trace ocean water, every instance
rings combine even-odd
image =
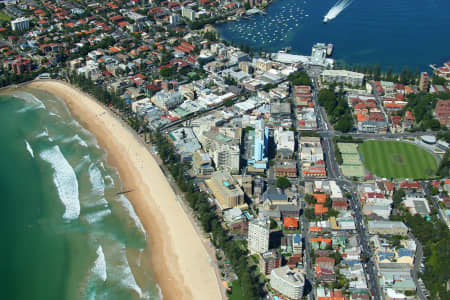
[[[95,137],[74,120],[63,101],[43,92],[25,89],[12,91],[0,96],[0,171],[1,204],[0,217],[2,236],[0,249],[1,299],[67,300],[76,299],[160,299],[158,288],[150,267],[146,233],[127,198],[116,193],[122,190],[120,178],[116,170],[107,165],[105,151],[98,146]]]
[[[324,17],[338,0],[276,0],[267,8],[267,15],[254,17],[250,20],[243,19],[239,21],[220,24],[216,26],[222,37],[236,45],[248,43],[257,53],[260,48],[267,52],[274,52],[288,46],[292,46],[292,53],[297,54],[310,55],[312,45],[318,42],[333,43],[335,47],[333,57],[338,60],[354,64],[374,64],[379,63],[385,70],[389,65],[398,71],[407,64],[412,70],[427,70],[429,64],[439,64],[450,59],[450,19],[447,14],[450,9],[450,0],[379,0],[375,1],[355,0],[334,19],[323,25]]]

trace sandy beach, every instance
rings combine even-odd
[[[222,299],[219,284],[211,260],[205,247],[175,195],[166,178],[150,153],[132,130],[127,127],[111,112],[92,98],[66,83],[54,80],[41,80],[32,82],[27,86],[48,92],[64,100],[75,118],[87,129],[95,135],[99,143],[108,153],[108,163],[118,169],[125,190],[134,190],[126,195],[133,205],[148,234],[148,240],[151,253],[150,261],[163,294],[164,299],[188,299],[203,300]]]

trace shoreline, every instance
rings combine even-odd
[[[97,138],[99,144],[107,153],[107,163],[118,170],[124,189],[130,189],[134,191],[127,195],[147,232],[147,244],[150,251],[150,264],[157,283],[161,289],[164,299],[221,299],[220,288],[211,259],[200,237],[191,223],[188,216],[179,203],[173,190],[148,148],[133,131],[108,109],[93,98],[66,82],[54,80],[39,80],[20,86],[33,88],[47,92],[64,100],[74,118]]]

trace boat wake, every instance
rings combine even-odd
[[[345,9],[352,4],[353,0],[338,0],[338,2],[332,7],[330,9],[326,15],[324,17],[323,22],[326,23],[334,19]]]

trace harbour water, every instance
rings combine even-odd
[[[0,247],[2,299],[68,300],[75,299],[160,299],[158,288],[150,267],[146,233],[131,204],[125,196],[116,194],[122,190],[119,174],[107,164],[105,151],[99,147],[94,136],[74,120],[63,101],[43,92],[27,89],[0,95],[0,167],[0,187],[2,191],[0,217],[3,239]]]
[[[275,52],[287,46],[292,47],[292,53],[297,54],[310,55],[312,45],[318,42],[331,43],[335,45],[333,57],[338,60],[353,64],[370,64],[374,65],[378,63],[385,69],[389,66],[398,71],[404,66],[408,66],[411,70],[427,70],[429,64],[438,64],[450,59],[450,39],[446,38],[450,35],[450,19],[447,14],[450,9],[450,0],[401,0],[391,1],[385,0],[373,1],[355,0],[332,20],[325,24],[323,22],[324,17],[336,3],[337,0],[276,0],[268,7],[266,15],[254,16],[251,20],[243,19],[239,21],[220,24],[216,26],[222,37],[238,46],[246,43],[258,53],[261,48],[265,52]]]

